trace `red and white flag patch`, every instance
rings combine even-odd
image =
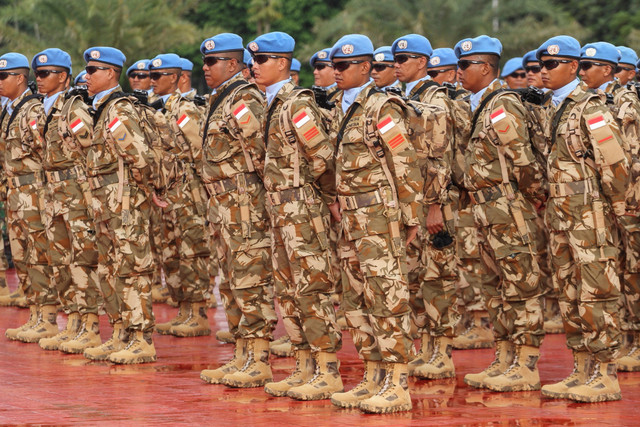
[[[490,115],[491,123],[494,124],[499,121],[505,118],[506,118],[506,113],[503,107],[494,112]]]
[[[606,122],[603,116],[604,115],[599,115],[588,120],[587,123],[589,127],[589,129],[593,131],[594,130],[598,129],[606,125]]]
[[[377,127],[381,135],[383,135],[396,126],[395,123],[390,116],[388,117],[377,124]]]
[[[305,111],[302,112],[295,117],[293,119],[294,125],[299,129],[311,120]]]
[[[37,123],[36,119],[33,119],[33,120],[29,122],[30,127],[34,130],[37,130]]]
[[[113,133],[122,123],[117,116],[108,126],[109,130]]]
[[[249,113],[249,109],[247,107],[244,103],[240,105],[233,111],[233,115],[235,116],[236,120],[240,120],[243,117],[248,113]]]
[[[78,132],[81,128],[85,126],[81,119],[77,118],[74,122],[72,122],[70,126],[71,130],[74,134]]]
[[[182,129],[190,120],[190,118],[185,114],[184,114],[178,119],[177,123],[179,127],[180,128]]]

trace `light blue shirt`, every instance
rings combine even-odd
[[[239,74],[241,74],[241,72],[239,72],[224,82],[219,85],[218,87],[222,86],[232,79],[236,77]],[[213,95],[217,94],[217,88],[214,88],[211,93],[211,95]],[[196,89],[192,89],[191,91],[184,94],[182,95],[186,95],[186,94],[191,92],[195,90]]]
[[[611,80],[602,84],[598,89],[603,90],[601,91],[606,91],[606,90],[610,84],[614,84],[615,82],[615,80]]]
[[[96,94],[92,103],[92,106],[94,110],[96,110],[96,106],[98,102],[107,96],[117,88],[120,87],[117,85],[111,88],[100,92]]]
[[[194,92],[195,92],[195,89],[192,89],[186,92],[181,92],[181,94],[184,98],[185,97]]]
[[[334,83],[330,85],[325,87],[320,87],[323,89],[328,91],[328,90],[333,88],[337,86],[337,83]]]
[[[366,83],[359,87],[344,90],[343,95],[341,107],[345,113],[355,100],[355,99],[364,88],[369,85],[372,80],[373,79],[369,79]]]
[[[165,105],[168,99],[172,94],[173,93],[168,93],[170,94],[167,94],[160,96],[161,101],[162,99],[163,105]]]
[[[490,86],[495,83],[497,79],[494,79],[490,84],[476,93],[471,94],[470,96],[470,100],[471,110],[474,111],[477,109],[484,94],[489,86]]]
[[[21,97],[26,93],[29,91],[28,87],[25,91],[16,98],[13,100],[8,100],[6,104],[6,110],[8,115],[10,115],[12,114],[14,110],[13,105],[13,101]]]
[[[560,105],[579,84],[579,79],[577,78],[572,81],[566,85],[558,89],[553,91],[552,100],[553,105],[556,106]]]
[[[406,82],[405,91],[405,95],[408,99],[412,90],[419,82],[423,81],[430,80],[430,77],[428,75],[420,79],[407,83]]]
[[[60,91],[55,94],[50,96],[46,96],[43,100],[43,105],[45,113],[48,115],[53,105],[61,94],[64,92]]]
[[[287,82],[291,81],[291,77],[286,79],[278,82],[265,88],[267,101],[267,105],[270,105],[280,90]]]
[[[9,100],[7,97],[2,96],[0,96],[0,105],[3,109]]]
[[[386,90],[387,88],[398,87],[400,83],[399,82],[397,79],[396,81],[382,88],[382,90]]]

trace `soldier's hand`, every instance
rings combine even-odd
[[[167,201],[161,199],[156,193],[153,193],[152,198],[153,203],[158,207],[163,208],[165,208],[169,206],[168,202],[165,202]]]
[[[427,215],[426,222],[427,231],[432,235],[436,234],[444,229],[444,225],[442,212],[440,206],[436,204],[431,204],[429,208]]]
[[[406,228],[407,232],[406,246],[410,246],[408,245],[416,238],[418,231],[418,226],[416,225],[414,226],[410,226]]]
[[[341,222],[341,218],[342,218],[340,210],[339,202],[336,201],[336,202],[329,204],[328,207],[333,217],[337,222]]]

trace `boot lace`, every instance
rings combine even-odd
[[[593,367],[593,371],[591,375],[587,380],[584,385],[589,385],[593,382],[600,377],[600,362],[596,362]]]

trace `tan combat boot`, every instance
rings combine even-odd
[[[59,330],[57,324],[57,305],[45,305],[38,308],[38,317],[36,323],[31,328],[18,332],[16,338],[20,341],[27,343],[37,343],[40,339],[52,337],[58,334]]]
[[[430,360],[432,353],[432,337],[427,333],[422,333],[421,336],[421,343],[420,350],[414,358],[409,362],[408,367],[408,371],[410,376],[414,376],[415,369],[426,364]]]
[[[408,371],[407,364],[395,363],[387,363],[386,368],[386,374],[383,386],[377,394],[360,402],[359,407],[362,411],[369,413],[387,413],[409,411],[412,409],[412,405],[410,395],[408,388]]]
[[[365,367],[362,381],[349,391],[340,393],[334,393],[331,397],[332,404],[343,408],[353,408],[358,406],[361,401],[373,396],[381,389],[383,381],[386,375],[385,364],[380,361],[365,361]]]
[[[99,318],[97,314],[91,313],[87,313],[82,316],[82,325],[80,330],[74,338],[61,344],[59,348],[62,352],[76,354],[80,353],[89,348],[100,346],[102,341],[101,341],[99,325]]]
[[[271,382],[265,385],[265,392],[271,395],[278,397],[286,396],[288,391],[292,388],[307,383],[314,375],[315,370],[314,365],[314,360],[309,349],[297,349],[295,354],[296,360],[296,364],[293,372],[289,376],[282,380],[277,382]]]
[[[617,367],[618,371],[631,372],[635,372],[640,371],[640,332],[635,331],[633,338],[628,350],[622,357],[617,360]]]
[[[27,322],[17,328],[10,328],[5,331],[5,336],[10,340],[17,340],[17,334],[22,331],[29,329],[35,324],[38,318],[38,311],[36,305],[32,305],[28,307],[30,311],[30,316]]]
[[[113,363],[120,364],[138,364],[154,362],[157,360],[155,347],[152,338],[152,332],[145,333],[142,331],[134,331],[130,333],[130,339],[125,348],[119,351],[111,353],[108,357],[108,360]]]
[[[41,348],[45,350],[58,350],[62,344],[74,338],[77,334],[81,326],[81,318],[80,313],[74,312],[69,314],[66,326],[63,330],[56,335],[50,338],[42,338],[38,343]]]
[[[222,384],[221,379],[226,375],[238,371],[244,366],[246,359],[246,340],[240,337],[235,344],[234,356],[230,361],[216,369],[209,369],[201,371],[200,378],[204,381],[211,384]]]
[[[553,298],[545,297],[544,318],[544,326],[543,326],[545,333],[552,334],[557,334],[564,333],[564,327],[561,315],[559,304],[557,298]]]
[[[490,326],[490,322],[488,314],[486,311],[473,311],[467,328],[459,335],[453,339],[453,347],[456,349],[470,349],[489,348],[494,346],[494,336]]]
[[[487,377],[491,377],[499,375],[505,371],[506,371],[513,361],[514,357],[514,345],[510,342],[505,340],[501,340],[497,342],[494,361],[484,370],[482,372],[475,374],[467,374],[464,378],[464,382],[472,387],[481,388],[483,387],[483,382]]]
[[[294,348],[288,335],[285,335],[270,343],[270,350],[273,355],[280,357],[292,357],[294,354]]]
[[[199,302],[191,303],[189,315],[184,321],[184,322],[172,327],[169,332],[172,335],[179,337],[187,337],[206,336],[211,334],[211,331],[207,315],[207,305],[206,301],[201,301]]]
[[[585,384],[572,387],[567,394],[567,398],[575,401],[588,403],[621,400],[621,392],[617,376],[617,368],[615,362],[602,362],[594,360],[592,364],[591,374]]]
[[[247,345],[247,355],[245,363],[241,369],[233,373],[224,376],[220,382],[230,387],[241,388],[260,387],[272,381],[272,373],[269,361],[269,341],[265,339],[249,339]]]
[[[155,325],[155,331],[163,335],[170,335],[171,328],[176,326],[184,322],[190,315],[191,304],[186,301],[181,301],[179,307],[179,311],[175,318],[172,319],[167,322],[161,323]]]
[[[574,362],[574,366],[573,370],[569,376],[558,383],[550,384],[543,386],[541,390],[542,396],[550,398],[562,399],[567,398],[569,390],[585,383],[591,370],[590,365],[592,361],[590,353],[585,351],[581,352],[574,351],[573,354]]]
[[[343,392],[344,388],[339,369],[339,363],[336,353],[322,352],[314,353],[315,367],[315,373],[309,381],[301,385],[293,387],[287,392],[287,396],[297,400],[307,401],[328,399],[335,393]]]
[[[525,391],[540,390],[540,379],[537,365],[540,355],[539,347],[521,345],[516,347],[515,354],[513,361],[507,370],[499,375],[488,377],[483,380],[483,387],[494,391],[503,392]]]
[[[110,354],[121,350],[126,347],[128,339],[128,334],[126,330],[124,330],[122,322],[116,322],[113,326],[113,332],[111,338],[102,344],[98,346],[85,349],[83,353],[84,357],[91,360],[107,360]]]
[[[236,340],[232,333],[230,331],[218,330],[216,333],[216,339],[221,342],[226,343],[232,344],[236,342]]]
[[[455,369],[451,355],[453,347],[452,343],[453,339],[449,337],[440,336],[434,338],[432,354],[429,360],[425,364],[415,368],[413,376],[420,378],[431,379],[439,379],[455,377]]]
[[[153,284],[151,294],[153,304],[154,303],[166,303],[170,296],[170,294],[167,287],[164,287],[160,284]]]

